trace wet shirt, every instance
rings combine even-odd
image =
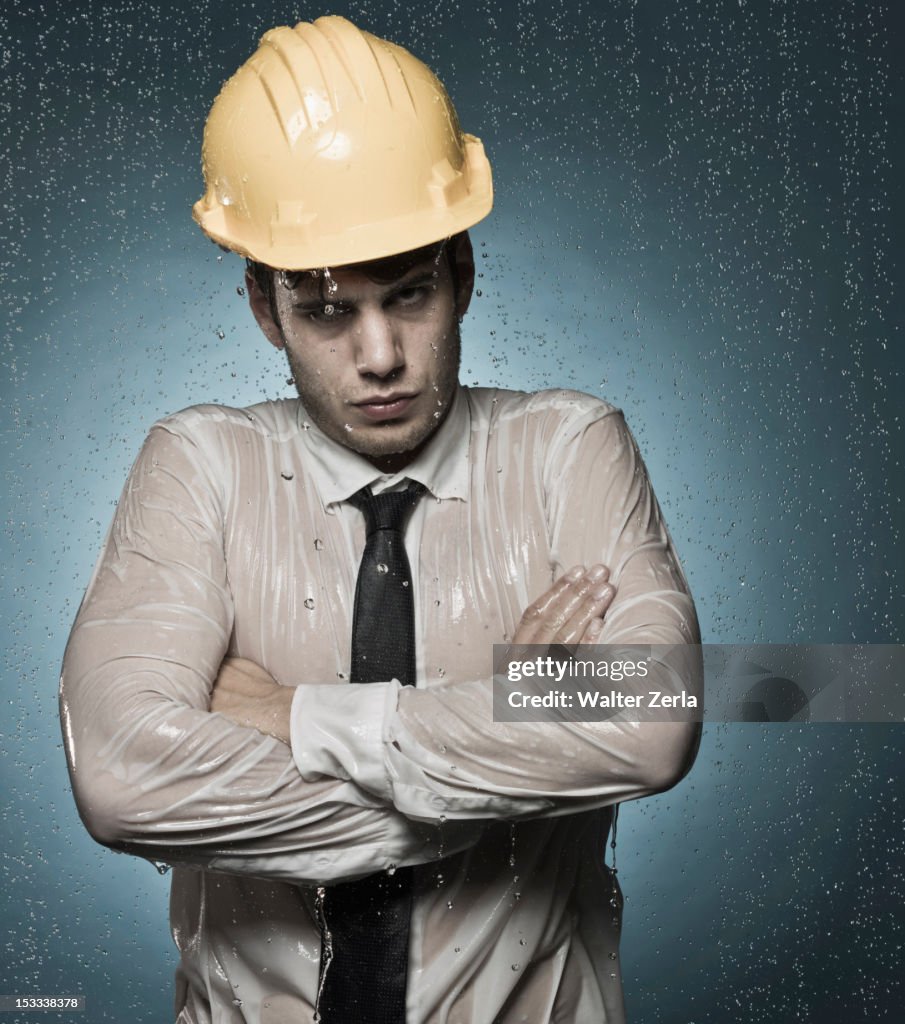
[[[416,865],[407,1003],[409,1024],[577,1024],[624,1020],[618,950],[622,894],[603,859],[613,804],[668,788],[688,769],[699,730],[683,723],[494,723],[491,702],[492,645],[511,638],[525,608],[573,564],[607,564],[617,591],[599,643],[699,643],[694,607],[636,446],[618,409],[576,391],[526,393],[460,388],[448,416],[424,452],[397,477],[389,477],[309,424],[297,400],[269,402],[243,410],[201,405],[165,419],[153,427],[127,483],[66,650],[60,707],[73,787],[83,820],[96,839],[114,848],[172,864],[171,925],[180,956],[175,1004],[178,1024],[313,1022],[321,958],[316,888],[341,880]],[[353,596],[364,539],[364,517],[346,500],[366,483],[381,491],[412,478],[427,488],[405,532],[413,572],[417,633],[417,686],[348,683]],[[207,710],[220,663],[228,655],[252,659],[283,685],[295,687],[290,747]]]

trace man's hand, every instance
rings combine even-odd
[[[596,565],[587,570],[582,566],[576,566],[557,580],[552,587],[526,609],[512,640],[512,646],[532,644],[546,645],[559,644],[569,646],[582,643],[594,644],[602,631],[604,615],[615,595],[615,587],[609,583],[609,570],[604,565]]]
[[[290,709],[295,689],[278,684],[265,670],[252,661],[240,658],[226,658],[222,663],[211,696],[210,712],[220,712],[238,725],[254,728],[285,743],[290,744]]]

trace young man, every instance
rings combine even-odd
[[[205,131],[206,194],[194,214],[208,236],[251,260],[246,278],[252,312],[270,343],[285,349],[300,398],[239,410],[202,405],[155,425],[130,476],[67,649],[60,701],[74,792],[91,835],[114,848],[174,864],[171,922],[181,956],[176,1003],[177,1021],[465,1024],[621,1021],[623,1014],[618,959],[621,895],[602,858],[615,804],[667,788],[688,771],[698,739],[693,723],[494,723],[490,680],[492,643],[697,643],[694,608],[635,445],[618,410],[578,392],[514,393],[459,386],[459,325],[469,306],[474,270],[467,230],[491,208],[490,171],[479,140],[462,134],[447,95],[431,72],[406,52],[334,17],[272,31],[217,98]]]

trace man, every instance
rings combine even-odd
[[[210,238],[251,259],[246,279],[252,312],[270,343],[285,349],[300,398],[237,410],[208,405],[187,410],[156,424],[134,466],[67,649],[60,697],[75,798],[92,836],[111,847],[174,864],[170,918],[179,953],[177,1021],[407,1021],[411,1024],[621,1021],[623,1014],[617,950],[622,896],[602,858],[615,804],[667,788],[684,774],[694,756],[698,731],[689,723],[499,723],[492,718],[489,651],[493,643],[697,643],[694,609],[641,461],[619,412],[574,391],[520,394],[459,386],[459,323],[468,309],[474,270],[467,230],[491,208],[490,171],[479,140],[462,134],[449,99],[432,73],[405,51],[333,17],[271,32],[219,95],[208,121],[203,152],[208,191],[194,215]]]

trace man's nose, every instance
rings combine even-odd
[[[397,336],[391,319],[381,309],[362,312],[356,328],[356,368],[360,374],[385,378],[404,367],[404,355],[400,340]]]

